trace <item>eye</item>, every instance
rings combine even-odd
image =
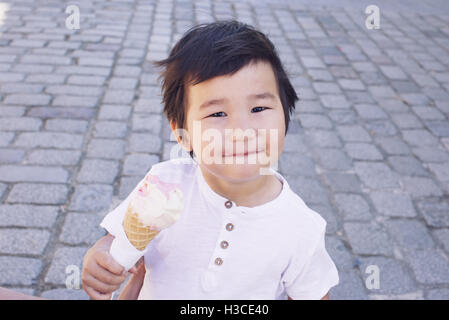
[[[215,115],[224,114],[224,112],[218,112],[210,115],[208,116],[210,117],[220,117]]]
[[[259,107],[255,107],[251,110],[258,110],[255,112],[260,112],[266,109],[270,109],[269,108],[261,106],[257,106]]]

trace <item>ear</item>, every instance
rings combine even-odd
[[[192,147],[191,144],[189,135],[181,137],[179,133],[180,130],[186,131],[185,129],[178,129],[175,121],[170,121],[170,126],[173,133],[178,143],[182,146],[184,150],[188,152],[192,151]]]

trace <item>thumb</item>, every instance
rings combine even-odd
[[[135,275],[137,274],[137,270],[136,266],[133,266],[132,268],[127,271]]]

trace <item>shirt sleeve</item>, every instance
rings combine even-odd
[[[337,268],[325,248],[325,235],[326,221],[321,218],[322,223],[320,229],[318,239],[308,255],[308,259],[304,260],[304,254],[297,254],[292,260],[283,277],[286,292],[288,296],[295,300],[318,300],[324,297],[331,287],[336,286],[339,282],[339,278]]]
[[[128,207],[131,198],[134,193],[137,192],[139,185],[144,181],[146,176],[152,171],[151,171],[144,176],[134,188],[130,193],[116,208],[111,211],[105,216],[100,224],[100,226],[104,228],[111,234],[116,237],[120,234],[123,229],[122,223]]]

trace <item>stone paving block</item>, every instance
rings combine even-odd
[[[439,147],[423,147],[413,148],[412,151],[414,155],[418,157],[418,159],[422,162],[441,163],[445,163],[449,162],[449,153],[442,148],[443,147],[437,146]]]
[[[395,171],[402,175],[413,176],[429,176],[428,171],[422,166],[420,162],[413,157],[407,156],[388,156],[388,161],[391,165]]]
[[[418,129],[423,128],[423,125],[419,119],[414,115],[410,113],[396,113],[398,114],[393,114],[391,117],[394,123],[401,129]]]
[[[395,126],[388,120],[370,120],[364,124],[365,127],[369,132],[371,136],[394,136],[398,134],[398,132]]]
[[[407,79],[407,75],[397,66],[381,66],[383,65],[379,66],[384,75],[388,78],[392,80],[405,80]]]
[[[375,222],[347,222],[343,224],[343,226],[346,233],[353,252],[356,254],[381,255],[391,256],[393,254],[393,250],[391,240],[384,228]]]
[[[407,144],[405,144],[402,140],[402,139],[395,137],[384,137],[380,136],[375,138],[376,142],[381,148],[385,153],[393,155],[408,155],[411,153],[410,149]]]
[[[133,78],[129,78],[115,77],[116,78],[111,78],[109,81],[109,88],[114,89],[128,89],[132,90],[136,88],[137,84],[137,79]]]
[[[398,245],[403,248],[412,249],[431,249],[435,247],[434,241],[432,239],[425,226],[422,222],[416,220],[402,219],[390,219],[383,222],[389,233],[395,240]]]
[[[111,184],[115,179],[118,173],[118,162],[110,160],[88,159],[83,161],[83,163],[77,177],[77,181],[83,183],[102,183]]]
[[[112,186],[108,185],[96,184],[80,184],[76,186],[68,208],[73,211],[86,212],[98,212],[104,210],[108,208],[112,198],[113,190]]]
[[[449,210],[449,204],[447,200],[443,199],[433,198],[424,199],[417,202],[417,206],[425,220],[428,226],[440,228],[443,227],[449,227],[449,217],[447,213]]]
[[[66,286],[66,280],[69,275],[73,274],[73,268],[78,267],[81,275],[82,266],[82,262],[85,254],[88,249],[87,247],[71,247],[61,246],[57,248],[57,249],[53,257],[49,270],[48,270],[44,280],[46,284],[62,285]]]
[[[357,194],[352,194],[338,193],[334,195],[336,205],[338,209],[340,214],[345,221],[352,220],[370,221],[373,217],[370,211],[369,205],[366,201],[362,196]]]
[[[399,188],[399,179],[398,175],[391,170],[388,166],[383,163],[377,162],[366,162],[358,161],[354,163],[354,167],[355,171],[358,175],[363,183],[368,187],[373,189],[394,188]]]
[[[54,206],[21,205],[21,204],[14,205],[8,204],[0,205],[0,226],[5,227],[46,227],[48,228],[52,226],[55,221],[58,214],[58,207]]]
[[[78,133],[84,133],[87,131],[88,127],[88,121],[84,120],[66,119],[48,119],[45,125],[45,129],[49,131],[69,132]]]
[[[13,139],[15,135],[13,132],[1,132],[0,130],[0,147],[4,147],[8,146]]]
[[[159,153],[162,146],[162,142],[159,136],[151,134],[137,133],[132,133],[129,138],[129,143],[127,146],[127,152],[134,152],[155,153]]]
[[[10,203],[22,203],[45,204],[64,204],[67,198],[68,193],[68,189],[66,185],[62,184],[49,184],[27,183],[16,183],[12,188],[6,200]]]
[[[68,84],[79,85],[88,85],[99,86],[103,86],[106,81],[106,77],[102,76],[87,76],[73,75],[68,77],[67,82]]]
[[[366,89],[362,82],[360,80],[356,79],[339,79],[338,82],[343,89],[346,90],[364,90]]]
[[[90,119],[94,117],[96,113],[94,109],[85,108],[67,107],[58,107],[53,106],[49,107],[33,107],[28,113],[29,116],[44,118],[59,118],[80,119]]]
[[[309,208],[313,210],[321,216],[326,222],[326,233],[327,235],[331,234],[335,234],[339,228],[335,210],[328,205],[314,204],[310,204]]]
[[[446,252],[447,253],[449,253],[449,230],[448,228],[445,228],[441,229],[437,229],[432,231],[433,234],[442,247]]]
[[[354,174],[335,172],[324,172],[323,175],[325,181],[333,192],[348,192],[357,193],[361,192],[361,183],[358,177]]]
[[[4,104],[21,105],[31,106],[40,105],[48,105],[51,99],[51,95],[41,94],[8,94],[4,100]]]
[[[285,152],[281,154],[279,161],[279,167],[281,171],[294,175],[300,175],[307,176],[311,177],[316,176],[315,165],[313,159],[304,155],[300,153]]]
[[[16,93],[30,93],[28,94],[38,93],[42,92],[43,88],[43,86],[39,84],[18,83],[7,83],[0,86],[0,92],[3,93],[7,94]]]
[[[324,107],[331,109],[347,109],[350,107],[350,103],[347,100],[343,95],[325,94],[320,94],[320,99]]]
[[[155,155],[141,154],[133,154],[126,156],[123,166],[123,175],[130,175],[145,176],[153,165],[159,162],[159,157]]]
[[[162,105],[160,100],[156,98],[148,98],[142,99],[144,98],[139,98],[135,104],[134,109],[135,112],[142,113],[155,113],[160,114],[163,110],[163,105]]]
[[[127,132],[127,127],[126,123],[119,122],[113,121],[97,121],[94,130],[93,135],[98,138],[123,138],[126,136]]]
[[[371,104],[358,104],[354,106],[354,107],[361,118],[366,119],[386,119],[389,117],[388,116],[382,109],[375,105]]]
[[[25,152],[24,150],[12,149],[2,149],[0,155],[0,164],[5,164],[20,163],[25,157]]]
[[[340,136],[344,141],[351,142],[370,142],[372,141],[371,137],[367,131],[361,126],[357,125],[349,125],[345,126],[337,126],[337,130]]]
[[[284,174],[284,176],[287,180],[291,188],[295,192],[303,199],[306,204],[327,204],[329,198],[327,190],[315,179],[311,179],[306,177],[298,176],[293,176],[288,174]]]
[[[447,258],[437,249],[423,249],[421,250],[405,250],[404,255],[405,259],[410,265],[418,282],[425,284],[449,284],[449,273],[446,271],[449,270],[449,263]]]
[[[326,170],[335,170],[339,171],[348,170],[352,168],[352,164],[351,160],[344,152],[339,149],[331,148],[317,148],[315,151],[316,155],[317,155],[320,166]]]
[[[337,124],[344,125],[355,124],[356,122],[356,115],[354,111],[350,110],[333,110],[328,113],[330,118]]]
[[[338,147],[336,148],[342,147],[342,144],[337,134],[333,131],[323,130],[318,129],[316,130],[309,130],[305,133],[310,137],[311,145],[315,147]]]
[[[329,93],[330,94],[337,94],[341,93],[341,89],[338,86],[338,85],[332,82],[314,82],[313,85],[314,90],[319,93],[325,94]]]
[[[345,149],[349,156],[350,157],[355,160],[370,160],[374,161],[379,160],[383,160],[383,156],[378,149],[374,145],[366,143],[348,143],[345,145]]]
[[[161,115],[149,114],[135,114],[132,119],[132,129],[133,131],[138,132],[147,131],[157,135],[160,134],[161,129],[162,125],[162,119]]]
[[[414,197],[423,197],[440,196],[443,194],[441,188],[431,179],[423,177],[418,177],[402,176],[400,179],[403,187],[405,191]]]
[[[42,182],[63,183],[67,182],[69,176],[67,170],[63,168],[59,167],[30,166],[7,165],[0,165],[0,181],[13,182],[22,182],[26,181],[33,182]]]
[[[98,97],[82,96],[81,96],[59,95],[57,96],[56,96],[52,103],[53,106],[70,107],[93,108],[97,106],[99,100]]]
[[[368,277],[373,273],[368,266],[374,266],[378,268],[379,272],[379,289],[366,287],[370,295],[402,295],[414,292],[418,289],[416,283],[413,278],[411,271],[403,261],[399,261],[395,259],[382,257],[369,257],[365,258],[363,257],[358,260],[360,260],[359,269],[363,276],[364,282],[369,282]]]
[[[30,152],[27,161],[29,164],[52,165],[60,166],[69,165],[76,165],[81,157],[81,151],[71,150],[48,150],[50,149],[40,150],[39,149]]]
[[[416,217],[416,212],[413,206],[411,199],[408,194],[395,192],[395,193],[383,191],[375,191],[370,193],[370,196],[377,211],[381,214],[386,216],[399,217]]]
[[[339,237],[332,235],[326,236],[325,243],[326,249],[334,262],[339,272],[351,270],[355,268],[355,260],[352,255],[349,248],[345,244]]]
[[[327,117],[322,115],[316,114],[299,114],[297,117],[301,124],[304,128],[321,129],[330,129],[332,128],[332,124]]]
[[[47,244],[50,239],[50,232],[46,230],[32,229],[28,229],[9,228],[1,230],[3,231],[0,234],[0,254],[12,254],[16,255],[18,254],[41,255],[44,251]]]
[[[330,295],[330,299],[335,300],[368,300],[369,298],[367,294],[366,288],[358,272],[354,270],[339,272],[339,284],[331,289]]]
[[[101,105],[100,110],[98,118],[101,120],[118,120],[127,121],[128,118],[131,111],[131,107],[118,105],[117,106],[113,105]]]
[[[427,106],[412,106],[411,109],[412,109],[414,113],[416,113],[419,118],[423,120],[445,120],[445,118],[444,114],[435,107]]]
[[[442,121],[424,121],[425,126],[429,129],[432,134],[438,137],[449,137],[449,125],[446,119]]]
[[[101,215],[92,213],[85,213],[71,212],[66,215],[64,223],[59,239],[63,243],[71,245],[84,245],[91,246],[96,243],[99,239],[105,235],[105,230],[99,226],[103,218]]]
[[[80,287],[80,289],[53,289],[45,291],[40,294],[40,297],[47,299],[54,300],[90,300],[90,298],[84,290]]]
[[[91,141],[89,142],[86,155],[89,157],[93,158],[114,159],[118,160],[122,159],[124,154],[125,148],[125,144],[124,140],[116,139],[91,139]]]
[[[125,200],[126,198],[139,183],[144,177],[142,176],[125,176],[120,179],[119,195],[119,199],[121,200]]]
[[[426,295],[426,299],[431,300],[449,300],[449,289],[441,288],[443,289],[432,289],[427,291]]]
[[[40,273],[43,267],[43,264],[41,260],[33,258],[18,257],[8,256],[0,256],[0,285],[32,285],[36,283],[36,280]]]
[[[103,103],[118,104],[129,104],[133,101],[135,93],[134,91],[128,90],[108,90],[105,94],[103,99]]]
[[[48,132],[42,132],[30,133],[26,132],[24,133],[20,133],[16,139],[14,145],[19,147],[32,148],[36,148],[41,147],[45,148],[68,149],[80,149],[82,145],[83,139],[82,135],[64,133]]]

